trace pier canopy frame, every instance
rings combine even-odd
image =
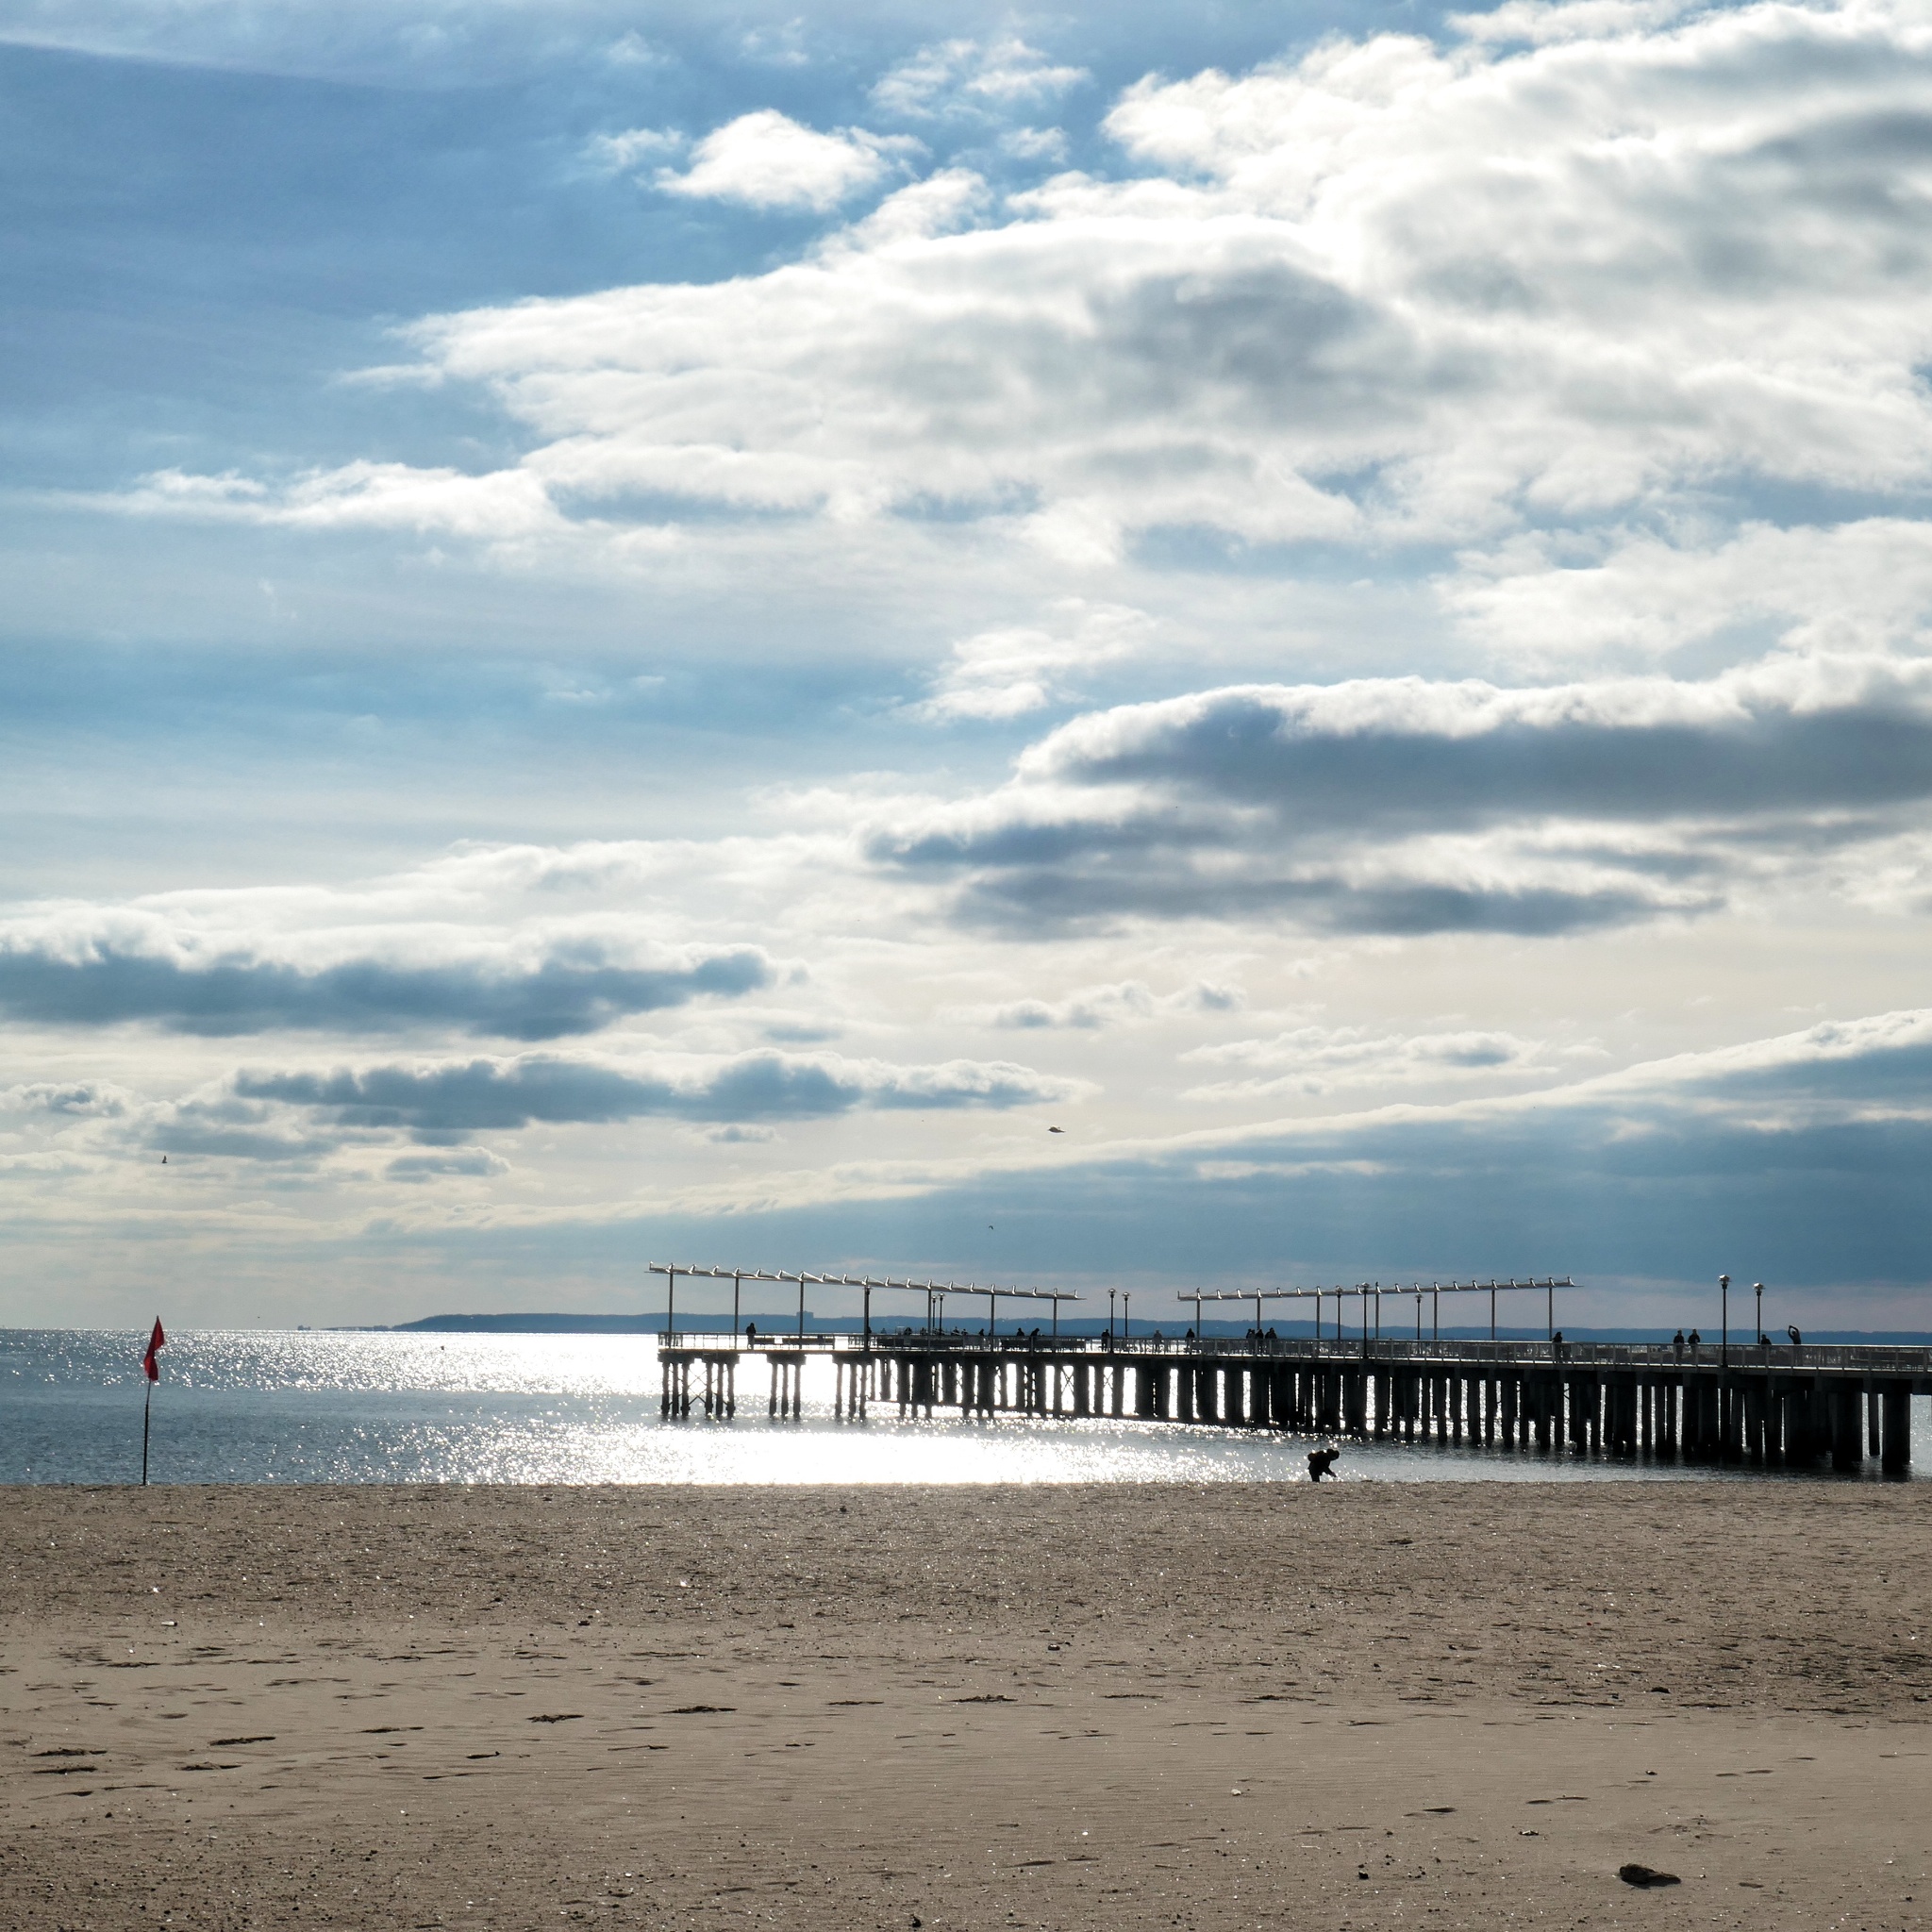
[[[925,1326],[929,1333],[942,1321],[944,1297],[953,1293],[989,1299],[989,1335],[997,1334],[997,1304],[1004,1299],[1050,1303],[1053,1336],[1058,1339],[1058,1304],[1083,1299],[1073,1291],[889,1277],[883,1278],[793,1270],[765,1271],[761,1269],[648,1262],[647,1274],[664,1274],[667,1284],[666,1340],[675,1340],[675,1279],[680,1276],[698,1279],[731,1279],[734,1285],[732,1332],[738,1334],[742,1282],[747,1281],[792,1282],[798,1284],[797,1338],[804,1338],[805,1291],[808,1284],[858,1288],[863,1294],[862,1334],[865,1347],[871,1347],[871,1296],[875,1291],[923,1292],[926,1298]]]
[[[1254,1302],[1257,1330],[1262,1323],[1261,1304],[1271,1300],[1316,1300],[1316,1341],[1322,1339],[1322,1303],[1330,1294],[1336,1298],[1336,1341],[1341,1340],[1344,1298],[1351,1295],[1362,1298],[1361,1324],[1364,1349],[1370,1339],[1371,1297],[1374,1310],[1374,1339],[1381,1339],[1381,1298],[1384,1293],[1416,1295],[1418,1341],[1422,1339],[1422,1297],[1430,1295],[1432,1340],[1440,1340],[1440,1301],[1442,1294],[1486,1292],[1490,1299],[1490,1340],[1497,1340],[1497,1296],[1504,1292],[1536,1291],[1546,1294],[1546,1339],[1554,1338],[1554,1291],[1575,1285],[1570,1276],[1535,1278],[1522,1280],[1517,1278],[1403,1284],[1362,1283],[1324,1287],[1177,1293],[1176,1300],[1196,1305],[1195,1328],[1200,1328],[1202,1304],[1212,1302]]]

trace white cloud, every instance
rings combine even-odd
[[[1206,1045],[1181,1055],[1183,1061],[1213,1065],[1248,1066],[1265,1071],[1257,1075],[1191,1089],[1185,1098],[1208,1101],[1243,1101],[1287,1093],[1321,1094],[1339,1086],[1401,1084],[1501,1072],[1549,1071],[1554,1057],[1547,1043],[1496,1029],[1465,1029],[1416,1034],[1378,1033],[1364,1027],[1332,1027],[1309,1024],[1269,1037]]]
[[[1588,547],[1538,536],[1523,536],[1491,553],[1468,553],[1440,589],[1445,604],[1492,656],[1518,664],[1653,659],[1707,643],[1769,631],[1790,648],[1825,653],[1924,647],[1932,631],[1932,525],[1898,517],[1874,517],[1824,529],[1748,523],[1724,541],[1703,547],[1618,530]]]
[[[147,475],[131,491],[79,500],[127,514],[176,516],[316,530],[403,530],[507,543],[562,533],[568,528],[539,475],[521,467],[471,475],[448,468],[420,469],[398,463],[359,460],[331,469],[308,473],[278,488],[232,475],[203,477],[170,469]]]
[[[585,158],[595,169],[611,174],[625,173],[647,161],[654,161],[669,154],[676,153],[686,145],[687,138],[675,129],[635,128],[611,135],[597,135],[586,145]]]
[[[841,253],[856,253],[933,238],[970,226],[982,215],[991,201],[986,183],[978,174],[964,168],[947,168],[895,191],[858,224],[827,239],[820,252],[822,258]]]
[[[1002,151],[1021,160],[1062,163],[1068,158],[1069,144],[1065,131],[1058,127],[1041,128],[1027,126],[1010,130],[1002,136],[999,143]]]
[[[1124,1024],[1237,1010],[1246,1002],[1242,989],[1225,983],[1198,980],[1167,994],[1157,994],[1141,980],[1128,980],[1085,988],[1059,1000],[1024,999],[983,1009],[970,1016],[999,1027],[1024,1030],[1099,1030]]]
[[[987,43],[965,37],[929,45],[895,67],[874,87],[872,100],[881,111],[904,118],[924,119],[962,112],[981,115],[1031,108],[1055,99],[1091,77],[1084,68],[1052,62],[1050,58],[1014,36]]]
[[[1022,716],[1073,694],[1070,677],[1131,656],[1146,647],[1154,625],[1143,612],[1113,606],[1093,606],[1070,598],[1054,613],[1060,621],[1053,629],[1017,625],[983,632],[956,643],[932,697],[912,708],[913,715],[934,724],[971,719],[993,721]]]
[[[884,178],[898,162],[919,151],[918,144],[901,137],[882,137],[856,127],[825,135],[805,126],[775,110],[764,109],[742,115],[698,142],[684,174],[660,171],[655,184],[663,192],[690,197],[733,201],[756,208],[827,211]]]
[[[958,225],[974,189],[963,177],[795,263],[697,286],[648,285],[431,318],[412,332],[433,376],[488,389],[531,439],[518,468],[483,478],[371,463],[320,473],[287,491],[239,479],[154,478],[134,507],[302,525],[458,530],[521,542],[564,520],[626,560],[666,525],[693,544],[778,553],[809,523],[819,557],[924,573],[942,551],[1058,572],[1068,588],[1100,587],[1163,531],[1219,545],[1474,545],[1471,584],[1444,583],[1451,607],[1475,611],[1512,538],[1598,540],[1629,523],[1714,531],[1769,485],[1916,501],[1932,471],[1932,396],[1917,374],[1932,355],[1932,183],[1899,142],[1932,92],[1932,29],[1908,7],[1792,8],[1766,1],[1653,31],[1637,25],[1536,45],[1438,46],[1404,36],[1328,42],[1295,64],[1135,85],[1107,118],[1134,178],[1068,175]],[[663,185],[675,193],[824,211],[889,176],[904,150],[862,128],[823,134],[766,109],[718,128]],[[897,99],[1019,98],[1048,69],[975,47],[897,75]]]
[[[628,30],[611,42],[605,51],[605,58],[611,66],[627,69],[649,68],[667,64],[671,57],[664,51],[644,39],[634,30]]]
[[[1633,35],[1667,26],[1700,9],[1703,0],[1507,0],[1486,12],[1449,15],[1451,28],[1477,42],[1525,42],[1538,43]]]

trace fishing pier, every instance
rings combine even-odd
[[[1569,1279],[1350,1287],[1178,1296],[1185,1305],[1252,1305],[1255,1324],[1241,1338],[1132,1331],[1130,1311],[1097,1336],[1058,1334],[1060,1304],[1079,1298],[1058,1291],[652,1264],[670,1288],[666,1331],[659,1351],[664,1416],[735,1417],[739,1365],[762,1358],[769,1368],[768,1418],[800,1417],[804,1365],[815,1357],[832,1364],[834,1417],[858,1422],[879,1409],[903,1417],[1120,1419],[1382,1441],[1857,1472],[1870,1459],[1892,1474],[1909,1469],[1911,1396],[1932,1392],[1932,1348],[1719,1341],[1680,1343],[1567,1342],[1554,1324],[1556,1293]],[[693,1275],[734,1282],[733,1325],[727,1333],[677,1331],[675,1281]],[[741,1284],[753,1279],[798,1284],[798,1321],[791,1333],[739,1326]],[[803,1301],[808,1284],[860,1289],[865,1311],[858,1333],[807,1332]],[[1547,1331],[1541,1341],[1497,1338],[1497,1298],[1526,1291],[1544,1297]],[[1488,1296],[1491,1340],[1441,1336],[1442,1296]],[[871,1296],[888,1291],[926,1296],[923,1324],[874,1327]],[[1263,1324],[1265,1303],[1313,1302],[1316,1334],[1280,1338]],[[1014,1303],[1045,1304],[1049,1326],[1000,1328],[1000,1308]],[[945,1325],[946,1300],[988,1307],[984,1328]],[[1406,1316],[1413,1300],[1413,1333],[1382,1332],[1390,1302]]]

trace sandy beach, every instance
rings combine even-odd
[[[0,1515],[0,1924],[26,1927],[637,1924],[880,1927],[1621,1924],[1916,1926],[1929,1918],[1932,1491],[1825,1484],[1534,1484],[917,1489],[10,1489]],[[1632,1861],[1678,1874],[1677,1886],[1637,1890],[1617,1876]]]

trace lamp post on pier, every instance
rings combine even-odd
[[[1727,1310],[1728,1290],[1730,1279],[1728,1274],[1721,1274],[1719,1280],[1721,1294],[1721,1353],[1720,1363],[1721,1369],[1728,1367],[1728,1340]]]
[[[1754,1284],[1754,1292],[1756,1299],[1756,1336],[1761,1341],[1765,1335],[1762,1320],[1762,1298],[1764,1284],[1760,1281]]]

